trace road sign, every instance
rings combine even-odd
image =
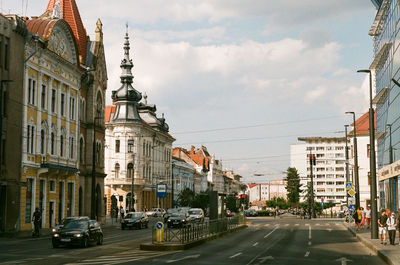
[[[323,203],[324,202],[324,198],[322,196],[321,198],[321,202]]]
[[[162,198],[167,197],[167,184],[157,184],[156,189],[156,196]]]
[[[321,202],[321,206],[323,209],[324,206],[324,202]]]
[[[346,189],[347,191],[351,190],[353,186],[352,182],[346,182]]]
[[[354,196],[356,192],[355,191],[353,188],[349,190],[348,193],[350,196]]]
[[[348,200],[349,205],[355,205],[356,202],[355,197],[349,197]]]
[[[356,211],[355,210],[355,205],[350,205],[349,207],[349,211],[352,212]]]

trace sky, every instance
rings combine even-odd
[[[368,33],[377,11],[369,0],[284,0],[276,1],[254,0],[112,0],[76,0],[87,33],[93,40],[97,18],[103,22],[104,41],[108,75],[107,105],[111,105],[111,91],[119,89],[120,64],[123,54],[123,45],[126,23],[128,23],[133,63],[134,87],[139,91],[148,95],[148,103],[156,104],[159,117],[163,112],[172,134],[176,139],[174,145],[190,149],[191,144],[197,147],[204,145],[211,154],[222,161],[224,169],[231,169],[242,176],[245,182],[263,182],[284,177],[284,171],[290,166],[290,145],[298,143],[297,138],[307,136],[344,136],[344,125],[351,123],[352,117],[343,113],[350,111],[356,112],[357,118],[368,111],[368,80],[365,74],[355,73],[359,69],[367,69],[373,60],[373,42]],[[42,15],[46,8],[48,0],[0,0],[1,12],[30,16]]]

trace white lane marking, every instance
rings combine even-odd
[[[275,224],[275,226],[279,226],[279,224]]]
[[[258,242],[257,242],[253,244],[253,246],[257,246],[258,244]]]
[[[285,224],[286,227],[290,225],[289,224]]]
[[[309,226],[311,225],[308,223],[304,225]]]
[[[264,236],[264,238],[266,238],[270,235],[277,229],[279,228],[277,227],[275,227],[271,232]]]
[[[167,260],[166,263],[170,263],[183,260],[187,259],[196,258],[197,258],[201,255],[199,254],[195,254],[197,255],[192,255],[183,257],[179,259],[171,260]]]
[[[311,226],[309,226],[309,237],[310,241],[312,237],[311,234]]]
[[[340,223],[336,223],[337,226],[342,225]]]
[[[333,230],[330,228],[326,229],[330,232]]]
[[[299,224],[295,224],[295,226],[299,226]]]
[[[229,257],[231,259],[236,257],[242,254],[241,252],[238,253]]]
[[[310,253],[310,251],[307,251],[304,256],[304,257],[308,257]]]
[[[320,226],[319,222],[318,224],[317,222],[316,226]]]
[[[347,261],[351,261],[350,262],[353,260],[350,260],[344,257],[343,257],[339,259],[336,259],[336,261],[341,261],[341,265],[347,265]]]
[[[271,225],[270,224],[266,224],[263,226],[267,227]]]
[[[308,241],[308,245],[311,246],[311,241]]]

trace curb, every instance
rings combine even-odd
[[[348,229],[349,232],[354,236],[364,245],[373,251],[382,259],[388,264],[391,265],[397,265],[400,263],[396,262],[396,263],[391,260],[389,256],[384,253],[380,250],[375,247],[372,243],[359,235],[349,226],[344,223],[343,222],[343,226]]]
[[[247,228],[248,226],[249,225],[245,224],[228,231],[223,232],[213,235],[209,237],[194,241],[189,243],[183,244],[173,244],[143,243],[139,246],[141,250],[156,251],[169,251],[182,250],[186,250],[202,244],[208,241],[210,241],[228,234]]]

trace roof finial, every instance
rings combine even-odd
[[[147,95],[145,91],[143,98],[144,96],[144,104],[147,105]]]

